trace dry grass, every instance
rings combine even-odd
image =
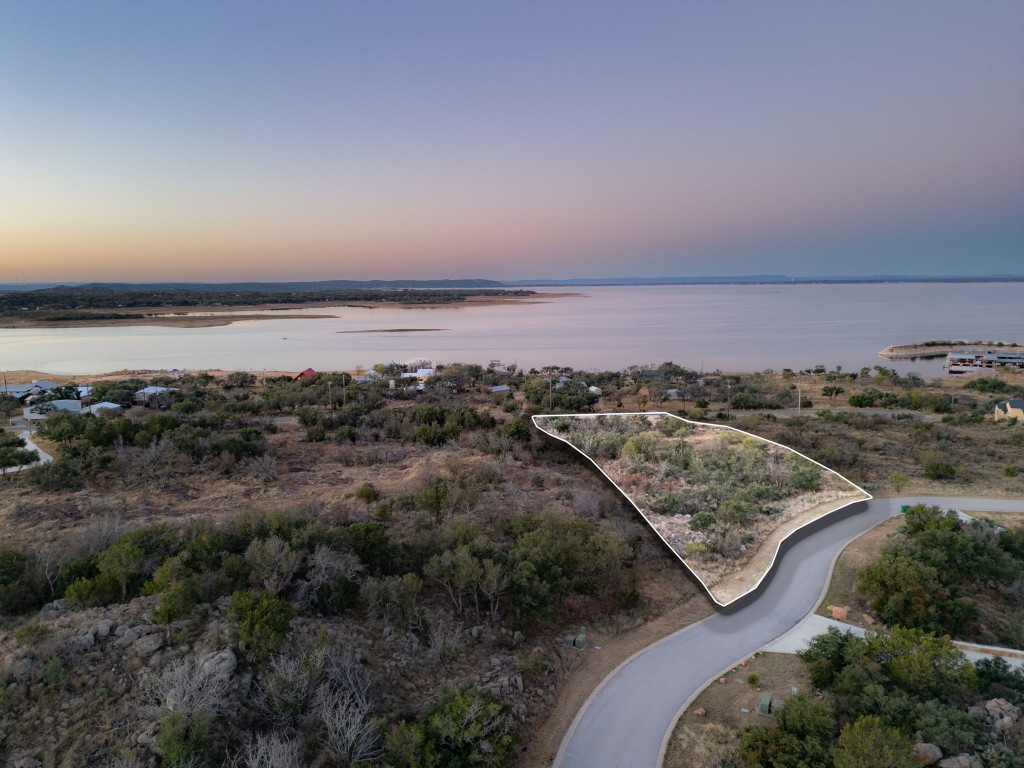
[[[761,695],[770,694],[775,707],[790,696],[794,687],[799,691],[810,690],[810,680],[804,664],[796,655],[766,653],[756,655],[723,676],[724,682],[716,681],[703,690],[678,720],[668,745],[663,768],[718,768],[735,764],[727,761],[734,755],[739,733],[743,727],[758,724],[773,726],[774,719],[757,714]],[[757,675],[759,679],[757,686],[747,682],[749,675]],[[701,708],[706,711],[706,716],[698,717],[692,713]]]

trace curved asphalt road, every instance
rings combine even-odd
[[[713,678],[790,629],[815,608],[822,595],[832,561],[849,541],[900,511],[900,504],[926,503],[963,510],[1024,512],[1024,500],[973,499],[954,497],[909,497],[866,501],[841,510],[798,531],[784,543],[773,570],[757,590],[715,614],[664,639],[637,654],[608,676],[584,705],[562,743],[554,764],[558,768],[657,768],[662,744],[682,707]]]

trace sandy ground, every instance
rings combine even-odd
[[[537,304],[560,298],[583,296],[579,293],[545,293],[522,296],[471,296],[461,302],[428,304],[393,302],[343,302],[332,304],[321,302],[263,305],[109,308],[95,310],[97,314],[115,312],[133,316],[122,318],[91,319],[85,318],[63,321],[47,322],[11,315],[0,318],[0,327],[11,329],[66,328],[108,326],[215,327],[242,321],[292,319],[323,319],[336,317],[332,314],[276,314],[290,310],[342,307],[429,309],[486,306],[502,304]],[[86,314],[90,310],[79,310]]]
[[[771,694],[774,707],[790,696],[793,687],[806,692],[811,688],[806,666],[797,656],[787,654],[767,653],[757,655],[736,667],[722,678],[726,682],[715,682],[703,690],[678,721],[669,742],[663,768],[700,768],[706,765],[717,765],[715,758],[727,753],[738,740],[737,735],[744,726],[759,724],[773,727],[774,719],[757,714],[762,694]],[[757,685],[747,682],[749,675],[758,675]],[[698,717],[692,713],[701,708],[705,710],[706,716]]]

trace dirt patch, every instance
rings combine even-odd
[[[796,690],[807,691],[811,686],[806,666],[797,656],[788,654],[762,653],[750,658],[704,689],[678,720],[669,742],[663,768],[717,768],[728,755],[734,752],[742,727],[759,724],[774,728],[774,718],[757,714],[761,696],[771,695],[773,707],[777,707]],[[694,712],[703,709],[705,716],[699,717]]]

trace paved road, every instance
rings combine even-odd
[[[681,708],[715,676],[789,630],[814,609],[821,596],[831,561],[847,542],[898,512],[901,504],[928,503],[950,508],[984,511],[1024,511],[1024,500],[1006,500],[929,497],[909,497],[897,499],[879,499],[855,504],[801,530],[783,545],[783,551],[760,589],[706,619],[680,631],[645,649],[611,674],[585,704],[563,742],[554,765],[558,768],[657,768],[661,747]]]
[[[35,430],[21,417],[15,417],[10,424],[2,426],[2,429],[18,434],[25,440],[27,449],[35,451],[39,457],[39,461],[30,465],[23,465],[16,467],[6,469],[3,473],[4,475],[16,473],[32,467],[51,462],[54,458],[44,451],[30,439]]]

